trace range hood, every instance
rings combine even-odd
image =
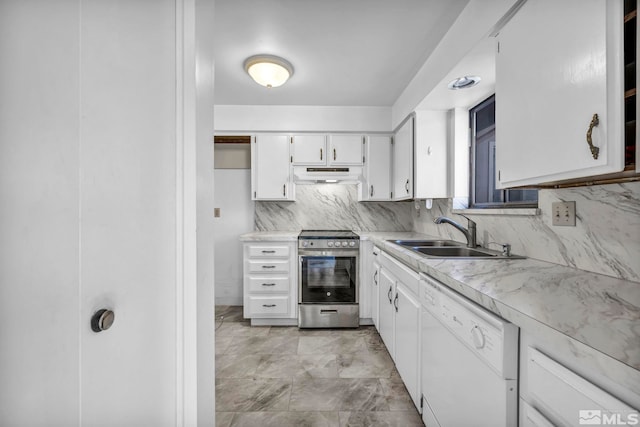
[[[345,184],[358,184],[364,180],[363,169],[361,166],[338,167],[318,167],[294,166],[293,169],[294,182],[298,184],[334,183]]]

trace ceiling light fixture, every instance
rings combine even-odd
[[[268,88],[278,87],[284,84],[293,74],[293,67],[289,62],[282,58],[271,55],[262,54],[248,57],[244,63],[244,69],[257,83]]]
[[[453,90],[465,89],[470,88],[478,84],[482,79],[478,76],[463,76],[465,77],[460,77],[453,80],[447,85],[448,89]]]

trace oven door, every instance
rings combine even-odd
[[[358,265],[358,250],[299,250],[299,303],[358,303]]]

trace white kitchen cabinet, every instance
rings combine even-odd
[[[377,330],[392,358],[394,358],[394,323],[395,319],[393,303],[393,298],[395,290],[395,278],[387,271],[381,267],[379,275],[378,294],[379,306],[378,323]]]
[[[291,152],[293,166],[294,165],[325,166],[327,162],[326,135],[310,134],[308,135],[295,135],[291,137],[292,154]]]
[[[354,135],[350,134],[346,135],[333,134],[329,136],[329,152],[328,165],[333,166],[363,165],[363,148],[365,141],[365,137],[361,135]]]
[[[392,200],[404,200],[413,198],[413,168],[414,162],[413,158],[414,136],[414,118],[410,115],[395,133],[393,141],[393,160],[392,177],[393,175],[392,196]]]
[[[452,176],[453,168],[453,157],[452,152],[453,144],[450,139],[452,134],[450,130],[451,122],[449,111],[415,111],[415,133],[414,137],[415,149],[414,153],[415,159],[415,172],[414,197],[419,199],[438,198],[448,198],[452,197],[453,180]]]
[[[243,249],[244,255],[244,317],[251,319],[252,324],[295,324],[297,304],[296,248],[294,242],[272,242],[257,241],[253,242],[246,242]],[[292,320],[287,323],[288,318]]]
[[[373,292],[378,290],[373,288],[372,284],[370,281],[370,272],[372,267],[373,249],[373,243],[369,240],[360,239],[359,261],[360,263],[359,296],[358,300],[359,304],[359,309],[360,325],[372,325],[372,308]]]
[[[416,407],[420,408],[420,327],[420,306],[418,297],[419,287],[419,274],[382,252],[380,256],[379,295],[378,331],[394,361],[397,369]]]
[[[365,149],[364,176],[364,181],[359,187],[359,201],[387,201],[391,200],[391,180],[392,158],[392,137],[387,135],[371,135],[366,138]]]
[[[546,183],[622,171],[624,165],[623,0],[528,0],[500,32],[497,38],[496,69],[496,155],[497,187],[503,188]],[[587,141],[589,137],[599,152],[595,159]],[[597,115],[599,125],[592,119]]]
[[[395,362],[399,373],[405,385],[417,408],[420,408],[420,369],[419,365],[420,339],[420,305],[416,295],[407,288],[402,282],[398,281],[396,285],[395,316]]]
[[[379,297],[380,277],[381,269],[379,259],[381,251],[378,247],[374,247],[372,251],[372,256],[373,260],[371,264],[370,273],[370,278],[369,278],[372,288],[371,297],[372,295],[371,308],[371,317],[374,325],[378,328],[379,322]]]
[[[290,166],[290,146],[289,137],[285,135],[257,134],[251,146],[251,164],[252,200],[294,200],[295,195],[293,190],[291,169]]]
[[[364,139],[363,135],[341,134],[322,135],[318,134],[310,134],[308,135],[295,135],[291,137],[292,153],[292,163],[296,166],[317,166],[321,167],[358,165],[362,165],[363,159],[363,146]]]

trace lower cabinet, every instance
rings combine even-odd
[[[418,297],[419,283],[419,275],[415,272],[382,252],[380,262],[378,288],[379,303],[378,322],[377,326],[380,335],[395,363],[398,371],[416,407],[420,409],[420,306]]]
[[[251,319],[252,324],[294,324],[297,317],[297,288],[295,256],[296,252],[294,242],[257,242],[245,242],[244,248],[244,317]]]
[[[371,268],[369,272],[370,275],[368,279],[370,283],[372,291],[371,294],[371,315],[373,323],[378,328],[379,320],[379,293],[380,271],[381,269],[379,259],[381,252],[379,248],[373,247],[372,254],[373,260],[371,263]]]

